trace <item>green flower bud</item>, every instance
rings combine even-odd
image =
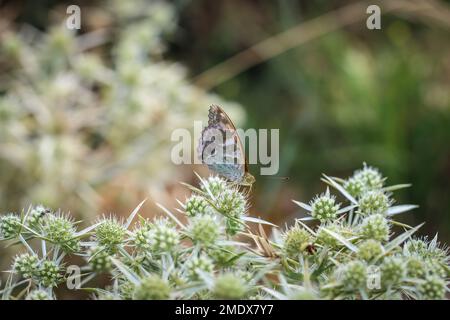
[[[188,216],[193,217],[199,215],[209,214],[212,213],[212,208],[208,202],[202,197],[197,195],[192,195],[187,201],[186,199],[185,207],[185,211]]]
[[[201,190],[207,192],[211,192],[214,198],[216,198],[224,191],[228,188],[225,180],[219,177],[215,176],[211,176],[206,180],[203,181],[201,185]]]
[[[334,196],[330,196],[328,192],[324,194],[316,197],[311,203],[312,210],[311,212],[311,216],[317,219],[321,222],[333,221],[337,218],[337,213],[340,207],[340,204],[336,204],[335,198]]]
[[[368,262],[373,260],[377,257],[381,255],[384,251],[383,247],[380,242],[372,239],[369,239],[359,244],[358,249],[358,257],[359,257],[363,260]]]
[[[5,239],[11,239],[19,235],[20,232],[22,228],[21,227],[21,221],[19,217],[13,213],[10,213],[1,217],[0,218],[0,236]]]
[[[193,257],[189,259],[186,263],[186,267],[188,278],[191,280],[198,280],[199,278],[199,271],[202,271],[208,273],[212,272],[214,268],[214,266],[211,260],[211,259],[204,255],[202,255],[198,257]]]
[[[206,215],[191,218],[188,230],[189,234],[192,238],[193,242],[197,244],[201,244],[205,246],[209,246],[215,243],[219,237],[221,233],[221,226],[217,220],[214,216]]]
[[[347,290],[353,291],[357,290],[366,286],[367,276],[367,267],[363,262],[359,261],[352,261],[342,266],[338,271],[338,278],[343,287]]]
[[[44,260],[46,261],[43,261],[40,267],[38,274],[38,282],[44,286],[47,287],[52,287],[56,286],[61,282],[62,282],[64,278],[62,274],[63,270],[62,268],[53,261],[48,260]]]
[[[113,218],[104,219],[103,223],[96,227],[95,232],[96,239],[100,245],[109,248],[114,248],[119,245],[123,243],[126,237],[126,229],[123,224],[119,222]]]
[[[405,278],[407,269],[404,262],[401,258],[397,257],[386,257],[381,265],[381,282],[384,287],[388,287],[392,286],[399,285],[404,278]]]
[[[317,231],[317,242],[322,245],[327,246],[334,249],[342,247],[343,245],[342,243],[325,230],[326,229],[330,231],[334,232],[340,235],[345,238],[348,238],[354,235],[352,230],[337,223],[332,223],[330,224],[320,225]]]
[[[434,275],[430,275],[425,278],[425,280],[419,284],[418,289],[421,298],[429,300],[437,300],[444,299],[447,289],[445,281],[439,277]]]
[[[25,278],[31,278],[36,275],[38,274],[39,266],[39,260],[37,256],[35,255],[31,255],[27,253],[19,255],[15,258],[14,265],[14,270],[20,274]]]
[[[447,264],[448,260],[448,254],[447,249],[441,249],[439,246],[439,242],[433,245],[425,240],[427,239],[413,239],[406,242],[404,246],[404,251],[406,255],[411,255],[415,254],[421,257],[426,260],[430,259],[443,264]]]
[[[381,214],[375,214],[365,218],[362,223],[360,227],[360,233],[363,238],[367,239],[371,239],[379,241],[386,241],[389,239],[390,229],[389,221]]]
[[[427,270],[425,262],[417,256],[415,255],[407,258],[406,264],[407,272],[407,276],[413,278],[422,278],[426,276]]]
[[[156,222],[151,228],[149,232],[149,242],[152,250],[159,252],[169,252],[173,250],[175,246],[179,243],[179,234],[176,228],[171,225],[167,220],[161,219]]]
[[[28,226],[35,227],[39,225],[39,222],[43,220],[46,215],[51,214],[51,210],[41,205],[38,205],[31,210],[27,217],[26,222]]]
[[[237,190],[229,188],[222,191],[216,200],[216,206],[220,212],[233,217],[239,217],[245,214],[247,209],[247,205],[245,196]]]
[[[247,288],[243,280],[239,277],[231,273],[227,273],[225,274],[219,275],[216,279],[214,286],[213,291],[214,296],[218,299],[228,299],[232,300],[243,299],[247,292]]]
[[[344,183],[344,187],[349,194],[356,198],[357,197],[358,197],[362,194],[364,190],[364,185],[362,181],[353,177],[351,177]]]
[[[142,251],[146,251],[150,250],[150,241],[149,232],[151,229],[151,224],[149,223],[144,223],[144,224],[134,230],[133,235],[133,241],[137,249],[141,250]]]
[[[385,213],[387,209],[388,209],[390,205],[390,201],[388,196],[383,192],[379,190],[375,190],[373,191],[368,191],[362,195],[358,202],[359,207],[358,212],[363,215],[370,215],[380,213]]]
[[[45,237],[51,242],[55,244],[60,245],[63,250],[67,252],[75,252],[80,250],[80,242],[76,235],[76,230],[74,224],[68,217],[57,215],[47,215],[44,219],[42,225],[42,232]]]
[[[104,247],[95,247],[89,251],[89,263],[93,270],[97,272],[104,272],[109,271],[112,269],[113,265],[111,259],[111,255],[108,249]]]
[[[431,273],[436,275],[442,278],[447,278],[449,274],[449,267],[447,263],[443,263],[437,259],[435,258],[430,258],[425,260],[426,266],[427,268]]]
[[[292,227],[284,234],[283,239],[284,239],[283,246],[283,250],[289,258],[297,260],[307,249],[312,243],[312,237],[310,233],[306,229],[302,228],[297,224]]]
[[[166,300],[170,298],[170,293],[171,291],[168,283],[162,279],[158,276],[154,275],[150,275],[142,280],[140,284],[136,286],[136,287],[133,293],[133,300]]]
[[[384,183],[384,179],[378,169],[368,166],[364,163],[364,168],[361,170],[356,171],[353,177],[357,180],[358,180],[363,184],[365,189],[370,190],[378,189],[382,188]]]

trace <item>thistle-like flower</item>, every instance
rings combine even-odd
[[[317,219],[321,222],[335,221],[340,207],[340,203],[336,203],[336,197],[330,194],[329,189],[323,194],[314,198],[311,202],[311,206],[312,210],[311,212],[311,216]]]
[[[157,275],[151,275],[141,280],[139,284],[134,289],[133,295],[133,299],[138,300],[162,300],[169,299],[170,297],[171,290],[168,283]]]
[[[367,276],[367,269],[365,263],[357,260],[356,261],[352,261],[344,265],[337,271],[338,275],[337,277],[342,286],[347,290],[352,291],[360,289],[365,288],[366,284]]]
[[[218,239],[222,232],[222,228],[218,220],[215,216],[207,215],[203,215],[192,218],[188,227],[188,234],[196,244],[200,244],[204,246],[210,246],[214,244]]]
[[[44,217],[41,223],[41,230],[44,236],[51,242],[57,245],[61,246],[62,249],[67,252],[75,252],[79,250],[80,242],[76,235],[76,231],[75,226],[73,222],[68,216],[60,215],[55,215],[51,214]]]
[[[118,221],[114,218],[105,218],[102,223],[97,226],[95,230],[95,238],[101,246],[112,249],[121,244],[122,244],[125,239],[126,235],[126,229],[122,223]]]
[[[46,260],[41,263],[39,270],[37,278],[39,283],[46,287],[53,287],[57,285],[64,280],[63,271],[64,271],[62,267],[53,261]]]
[[[390,227],[389,222],[383,215],[379,214],[375,214],[365,218],[362,222],[360,228],[360,233],[363,238],[367,239],[371,239],[379,241],[386,241],[389,239],[390,231]]]
[[[364,168],[356,171],[353,177],[356,180],[360,181],[360,182],[364,187],[367,190],[381,189],[383,187],[384,181],[385,180],[382,175],[378,169],[370,166],[367,166],[364,162]]]
[[[389,207],[393,203],[386,194],[380,190],[373,190],[364,193],[359,200],[358,205],[359,205],[358,212],[363,215],[384,214]]]
[[[185,205],[185,211],[188,216],[193,217],[198,215],[202,215],[211,213],[212,209],[210,205],[205,199],[204,197],[197,195],[193,195],[188,199],[186,200]]]
[[[26,253],[20,255],[16,257],[13,265],[13,269],[20,274],[25,278],[31,278],[36,275],[38,274],[39,268],[39,260],[37,256]]]
[[[297,224],[288,230],[287,230],[283,236],[283,250],[287,256],[291,258],[296,260],[307,251],[308,248],[312,245],[313,239],[312,235],[306,229],[301,227]]]
[[[242,279],[232,273],[226,273],[218,276],[215,280],[213,291],[214,296],[219,299],[227,299],[225,300],[231,299],[235,300],[236,299],[240,299],[244,298],[248,290],[246,285]]]
[[[186,267],[187,275],[190,280],[198,280],[199,278],[199,271],[207,273],[211,273],[213,271],[214,267],[214,266],[211,259],[205,255],[202,255],[198,256],[190,257],[186,263]]]
[[[151,249],[157,252],[171,252],[179,242],[179,233],[175,227],[166,219],[158,219],[152,226],[148,234],[149,238],[149,242]]]
[[[19,217],[13,213],[10,213],[1,217],[0,218],[0,237],[4,239],[10,239],[15,237],[18,236],[21,230],[21,221]]]
[[[406,276],[406,269],[405,262],[402,258],[398,257],[386,257],[381,265],[381,279],[383,287],[389,287],[399,285]]]

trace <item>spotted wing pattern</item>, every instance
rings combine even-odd
[[[203,163],[207,165],[210,170],[222,176],[231,181],[239,183],[242,179],[247,171],[247,165],[241,141],[231,120],[219,106],[214,105],[210,107],[208,117],[208,126],[203,129],[199,144],[198,153]]]

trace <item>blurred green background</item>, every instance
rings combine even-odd
[[[366,2],[348,1],[291,1],[185,0],[168,3],[156,1],[3,1],[0,26],[2,39],[0,103],[0,136],[1,211],[13,210],[37,202],[91,216],[108,211],[125,211],[131,209],[148,193],[161,202],[183,195],[174,182],[178,179],[192,180],[192,168],[172,168],[168,162],[170,131],[178,127],[190,127],[193,120],[206,118],[209,103],[221,104],[243,128],[280,128],[280,176],[289,176],[288,181],[259,177],[257,165],[250,168],[257,180],[252,199],[253,213],[279,223],[288,222],[301,214],[290,199],[307,202],[315,194],[324,190],[320,174],[347,177],[364,162],[377,167],[387,176],[389,184],[412,183],[412,188],[395,192],[399,202],[417,204],[421,207],[401,219],[411,223],[427,222],[421,233],[428,234],[439,232],[442,241],[450,241],[450,1],[400,1],[391,13],[385,2],[377,1],[383,13],[380,30],[367,30]],[[77,3],[82,11],[82,28],[76,37],[101,31],[98,41],[80,51],[74,35],[67,36],[63,31],[67,5]],[[62,108],[61,114],[43,129],[36,110],[50,105],[50,118]],[[337,10],[339,14],[328,16],[324,23],[308,24],[311,20]],[[296,27],[300,31],[281,41],[276,35]],[[265,51],[243,51],[262,41],[266,41]],[[49,148],[64,149],[62,162],[55,162],[60,152],[48,153]],[[63,89],[55,87],[62,79],[69,79]],[[25,67],[30,55],[36,55],[36,61]],[[30,103],[30,96],[36,96],[40,102]],[[270,47],[280,53],[271,55]],[[45,144],[47,135],[53,143]],[[298,40],[307,35],[308,41]]]

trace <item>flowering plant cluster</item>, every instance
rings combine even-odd
[[[385,179],[377,169],[365,165],[346,180],[325,176],[321,179],[340,195],[338,199],[328,188],[309,203],[293,201],[308,213],[307,217],[296,220],[292,226],[282,231],[275,225],[249,215],[248,193],[218,177],[200,178],[199,188],[187,184],[193,194],[173,212],[158,204],[165,214],[163,218],[145,219],[138,214],[143,202],[133,211],[125,222],[110,216],[104,217],[81,231],[68,215],[37,206],[19,215],[12,213],[2,215],[0,221],[0,238],[9,245],[23,245],[23,251],[14,258],[9,274],[0,291],[3,299],[56,299],[55,288],[66,285],[69,289],[89,291],[94,299],[445,299],[450,272],[448,251],[436,239],[419,238],[414,235],[421,225],[412,227],[394,220],[397,214],[414,209],[414,205],[395,205],[392,192],[409,185],[385,186]],[[100,274],[109,274],[110,283],[104,287],[91,287]],[[80,256],[85,262],[73,266],[71,256]],[[267,227],[271,228],[271,236],[267,235]]]

